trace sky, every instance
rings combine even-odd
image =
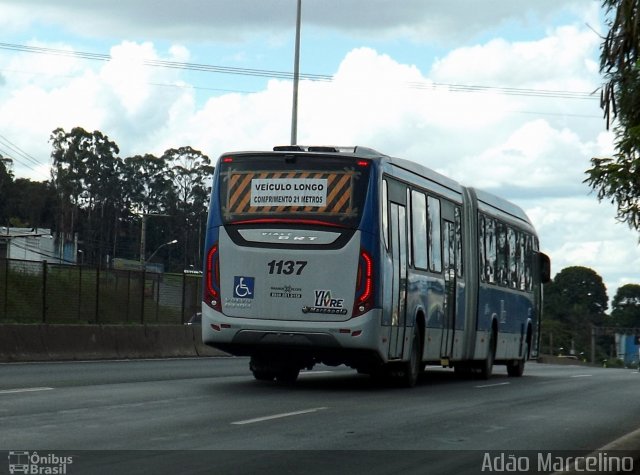
[[[606,32],[600,1],[588,0],[483,0],[302,0],[297,143],[368,146],[389,155],[417,161],[466,185],[485,189],[521,205],[537,228],[542,248],[552,259],[552,275],[569,266],[587,266],[602,276],[611,299],[620,285],[640,282],[640,234],[615,219],[615,206],[599,200],[583,181],[592,157],[612,156],[613,134],[607,131],[599,105],[601,36]],[[291,134],[292,80],[297,0],[55,0],[0,0],[0,154],[13,159],[13,175],[40,181],[49,179],[52,130],[57,128],[99,130],[119,146],[121,157],[147,153],[160,155],[167,149],[191,145],[214,160],[225,151],[266,149],[289,143]]]

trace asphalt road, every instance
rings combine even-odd
[[[549,365],[529,363],[522,378],[508,378],[503,367],[497,367],[490,381],[457,379],[451,370],[431,368],[413,389],[383,387],[347,368],[320,367],[311,372],[303,372],[295,386],[253,381],[246,358],[202,358],[165,360],[0,364],[0,450],[74,458],[65,473],[368,473],[480,473],[487,453],[534,457],[544,451],[593,451],[640,427],[640,373],[631,370]],[[0,458],[0,474],[10,468]]]

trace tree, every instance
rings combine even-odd
[[[631,328],[640,328],[640,285],[634,284],[627,284],[620,287],[617,291],[612,303],[612,311],[611,316],[615,326]]]
[[[103,254],[115,246],[118,217],[122,213],[124,195],[120,181],[121,173],[121,162],[117,155],[119,151],[118,146],[100,131],[88,132],[80,127],[75,127],[69,134],[59,127],[52,134],[53,152],[52,182],[58,198],[58,230],[68,240],[72,239],[72,234],[81,231],[84,239],[85,255],[89,262],[101,262]],[[78,216],[81,212],[84,219],[79,221]]]
[[[606,22],[609,30],[603,41],[600,59],[600,72],[604,75],[606,82],[601,89],[601,106],[604,112],[607,128],[617,119],[614,129],[615,137],[615,152],[613,158],[591,158],[592,167],[586,171],[588,178],[584,180],[596,191],[599,200],[607,198],[617,206],[617,217],[635,229],[640,231],[640,66],[638,62],[640,49],[640,2],[636,0],[602,0],[607,17]]]
[[[187,146],[176,149],[169,149],[162,155],[169,167],[174,196],[172,210],[177,228],[181,230],[179,239],[182,244],[183,258],[183,269],[189,265],[200,266],[202,259],[203,236],[202,227],[206,220],[208,205],[208,187],[214,168],[210,163],[210,158],[199,151]]]
[[[13,175],[7,168],[5,164],[9,159],[4,159],[0,154],[0,197],[8,197],[12,195],[11,191],[13,187]],[[10,218],[7,204],[7,200],[3,198],[0,201],[0,224],[7,226],[9,225],[9,218]]]
[[[125,198],[127,208],[133,213],[140,214],[157,214],[165,212],[169,205],[172,192],[170,177],[166,159],[162,157],[157,157],[151,154],[131,156],[124,159],[123,174],[123,181],[131,183],[126,189],[130,192]]]
[[[586,352],[590,343],[590,325],[601,325],[605,320],[605,313],[608,307],[608,299],[605,286],[601,277],[596,272],[589,268],[577,266],[562,269],[544,289],[544,319],[555,321],[554,346],[568,348],[574,347]],[[543,332],[547,332],[548,324],[543,323]]]
[[[206,223],[210,180],[213,170],[208,157],[199,151],[187,146],[168,150],[159,158],[149,153],[120,159],[118,146],[100,131],[89,132],[78,126],[68,132],[61,128],[54,130],[51,136],[53,165],[51,186],[56,198],[56,229],[70,239],[76,232],[87,263],[105,262],[101,259],[106,253],[114,257],[139,258],[139,242],[141,234],[141,215],[163,214],[162,224],[146,227],[145,239],[147,249],[156,248],[176,238],[182,246],[166,248],[171,257],[166,268],[183,269],[191,265],[199,267],[202,261],[203,227]]]
[[[53,228],[55,224],[54,220],[55,194],[50,182],[37,182],[22,178],[18,178],[14,182],[11,193],[8,197],[8,211],[10,215],[10,222],[14,225],[21,225],[22,227],[43,228]]]

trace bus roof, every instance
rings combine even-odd
[[[409,160],[390,156],[368,147],[360,146],[295,145],[273,146],[273,151],[247,151],[226,153],[223,155],[244,154],[256,153],[261,154],[277,152],[306,153],[330,154],[340,156],[350,155],[356,158],[378,159],[439,184],[458,192],[466,188],[477,197],[478,202],[485,206],[500,211],[517,219],[525,222],[532,226],[531,222],[525,212],[517,205],[491,193],[472,187],[465,187],[458,182],[439,173],[428,167]]]
[[[459,193],[462,193],[462,185],[458,182],[437,172],[430,168],[409,160],[393,157],[387,157],[388,162],[395,166],[425,178],[429,180]]]
[[[525,212],[517,205],[500,197],[488,192],[474,188],[467,188],[475,194],[479,203],[479,208],[485,207],[489,207],[503,212],[515,218],[525,222],[534,227]]]
[[[358,146],[317,146],[295,145],[288,145],[284,146],[275,146],[272,151],[279,152],[302,152],[311,153],[350,154],[360,158],[378,159],[383,160],[393,165],[442,185],[453,190],[460,192],[463,187],[458,182],[439,173],[425,166],[409,160],[390,156],[368,147]]]
[[[288,152],[333,153],[341,154],[348,153],[352,154],[358,157],[367,158],[386,157],[386,155],[371,148],[360,146],[316,146],[294,145],[287,145],[285,146],[277,146],[273,147],[273,152]]]

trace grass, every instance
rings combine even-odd
[[[48,264],[45,273],[43,263],[30,263],[26,266],[24,261],[0,261],[0,323],[7,323],[174,323],[182,323],[182,309],[184,304],[186,320],[199,308],[200,277],[191,275],[175,274],[161,275],[146,273],[143,286],[141,272],[91,269],[75,266]]]

